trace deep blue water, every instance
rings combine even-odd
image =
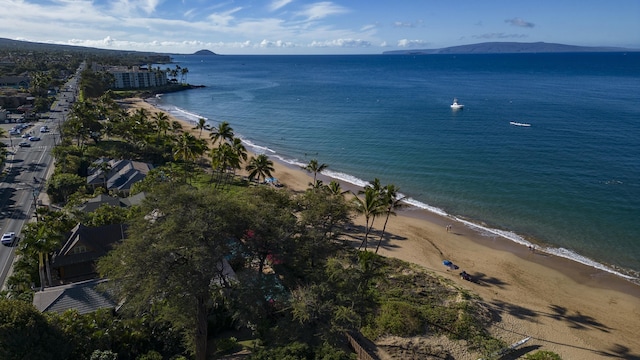
[[[378,177],[383,184],[393,183],[419,207],[430,208],[483,225],[522,243],[536,242],[551,252],[592,264],[592,261],[627,270],[640,271],[640,53],[445,55],[401,56],[175,56],[174,62],[189,69],[187,82],[207,87],[161,96],[158,105],[175,115],[192,120],[203,116],[214,124],[228,120],[238,136],[255,146],[252,150],[296,164],[306,164],[312,158],[329,165],[332,176],[358,184]],[[463,111],[452,111],[449,105],[456,96],[465,107]],[[510,122],[530,123],[530,127],[512,126]]]

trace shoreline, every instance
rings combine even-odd
[[[458,286],[478,294],[489,307],[499,315],[500,320],[493,333],[507,342],[517,341],[524,334],[532,337],[531,344],[540,346],[541,350],[551,350],[566,358],[608,358],[607,354],[617,354],[614,345],[624,346],[626,352],[640,357],[640,341],[636,339],[640,330],[640,286],[619,276],[572,260],[538,251],[531,251],[525,246],[496,234],[489,236],[452,218],[414,207],[398,211],[398,216],[390,218],[387,228],[390,240],[382,242],[380,254],[417,264],[452,281]],[[296,166],[272,157],[275,170],[274,175],[283,184],[294,191],[303,191],[312,180],[312,175]],[[456,271],[449,271],[441,264],[444,259],[452,261],[475,278],[476,282],[461,281]],[[149,107],[151,111],[168,112],[145,100],[139,99],[127,105]],[[338,179],[343,189],[357,191],[361,187]],[[167,114],[182,123],[187,131],[195,125],[190,121]],[[319,173],[318,178],[327,184],[332,178]],[[362,218],[355,218],[355,224],[365,223]],[[447,232],[445,226],[453,224],[452,232]],[[376,234],[380,224],[378,219],[374,228]]]
[[[515,248],[524,247],[532,247],[548,255],[563,259],[608,273],[632,283],[640,287],[640,270],[625,268],[595,260],[581,255],[573,250],[549,245],[538,239],[531,239],[509,230],[505,230],[495,227],[491,227],[451,214],[446,213],[445,211],[409,197],[404,204],[418,212],[444,218],[451,222],[459,222],[481,234],[487,234],[491,237],[497,237],[510,241]],[[322,175],[325,183],[334,180],[339,182],[343,188],[356,191],[362,189],[367,181],[339,172],[333,172],[330,168],[317,176]],[[297,163],[292,160],[290,161],[277,154],[273,156],[269,149],[249,142],[245,142],[246,147],[254,149],[249,153],[265,153],[274,161],[293,170],[301,170],[306,164]],[[200,117],[200,115],[191,113],[187,110],[176,107],[175,111],[180,115],[170,114],[181,122],[195,124],[195,120],[186,119],[190,117]],[[157,95],[159,96],[142,99],[148,104],[161,111],[168,111],[157,104],[155,100],[163,94]],[[204,118],[208,121],[212,119]]]

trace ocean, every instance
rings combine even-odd
[[[301,167],[313,159],[329,165],[325,174],[360,186],[378,177],[382,184],[395,184],[414,206],[457,218],[489,234],[499,234],[524,245],[535,244],[542,250],[636,280],[640,275],[640,53],[559,53],[547,54],[300,56],[212,56],[174,55],[175,64],[188,69],[186,82],[206,87],[158,96],[155,104],[174,116],[193,121],[204,117],[212,126],[226,120],[250,150]],[[465,109],[455,111],[449,106],[456,97]],[[531,125],[517,127],[510,122]]]

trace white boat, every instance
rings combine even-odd
[[[451,103],[451,108],[454,110],[464,109],[464,105],[458,103],[458,99],[456,98],[454,98],[452,105]]]
[[[530,127],[531,125],[532,124],[526,123],[522,123],[518,122],[510,121],[510,124],[516,126],[526,127]]]

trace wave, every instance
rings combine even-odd
[[[193,113],[178,107],[173,107],[173,109],[168,111],[170,111],[173,115],[174,114],[178,113],[184,115],[180,117],[180,118],[196,123],[202,118],[208,121],[209,119],[196,113]]]
[[[261,146],[256,144],[249,140],[239,137],[244,144],[251,149],[251,151],[257,154],[264,154],[268,152],[274,154],[277,153],[273,150],[265,146]]]
[[[607,272],[631,281],[635,283],[640,283],[640,277],[629,275],[623,272],[624,270],[619,271],[613,268],[581,255],[571,250],[547,246],[541,247],[533,243],[528,241],[522,236],[511,231],[488,227],[474,222],[448,213],[442,209],[430,205],[409,197],[407,197],[401,201],[413,207],[425,210],[438,215],[450,218],[455,221],[461,223],[485,236],[499,236],[520,245],[528,247],[535,247],[537,251],[563,258],[600,270]],[[355,176],[345,173],[328,170],[323,170],[321,174],[336,180],[348,183],[362,188],[366,186],[370,183]],[[295,159],[288,159],[277,154],[273,156],[280,161],[287,164],[299,167],[305,167],[307,164]],[[405,196],[402,194],[398,194],[399,199]],[[269,150],[275,154],[275,151]]]
[[[449,218],[477,231],[486,236],[499,236],[513,242],[527,247],[532,246],[536,247],[537,251],[563,258],[618,276],[636,283],[640,283],[640,274],[624,269],[616,269],[586,257],[566,248],[546,246],[541,247],[533,243],[528,241],[522,236],[510,231],[484,226],[474,222],[448,213],[442,209],[430,205],[410,197],[406,197],[403,202],[416,208],[422,209],[441,216]],[[266,146],[259,145],[247,139],[243,139],[239,136],[244,144],[253,152],[257,154],[263,154],[268,153],[282,163],[297,167],[304,167],[308,164],[297,159],[287,158],[276,153],[276,151]],[[159,104],[154,99],[149,101],[155,106],[166,111],[179,118],[188,121],[196,123],[198,119],[203,118],[208,119],[198,114],[173,106]],[[323,170],[322,174],[333,179],[354,185],[362,188],[369,184],[369,182],[352,175],[346,173],[329,170]]]

